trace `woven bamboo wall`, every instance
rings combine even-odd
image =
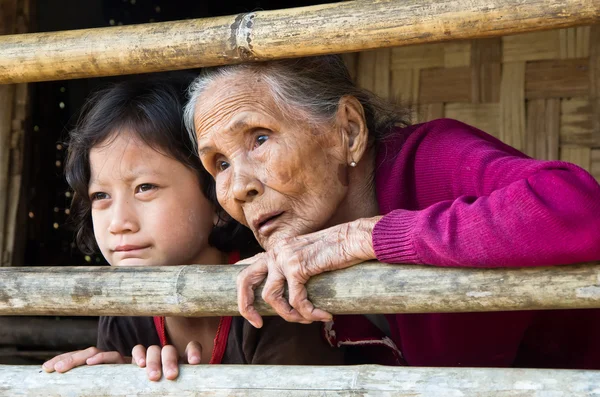
[[[345,55],[348,66],[359,85],[414,109],[413,122],[420,122],[442,117],[454,118],[478,127],[531,156],[540,159],[559,159],[575,163],[590,171],[600,182],[600,25],[596,25],[487,39],[393,48]]]

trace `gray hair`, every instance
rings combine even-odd
[[[380,98],[368,90],[356,87],[341,57],[336,55],[321,56],[222,66],[203,69],[201,73],[192,83],[188,91],[189,100],[184,109],[184,123],[196,150],[197,142],[194,123],[194,113],[198,99],[207,88],[217,80],[234,76],[243,73],[250,73],[261,77],[262,81],[266,83],[272,93],[275,104],[292,119],[302,119],[316,125],[333,121],[341,98],[345,96],[353,96],[360,102],[364,109],[367,127],[369,131],[370,143],[377,143],[389,137],[396,126],[408,126],[408,112],[399,108],[395,105]]]

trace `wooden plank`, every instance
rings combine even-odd
[[[475,40],[472,42],[471,55],[471,77],[472,99],[472,103],[490,102],[495,103],[499,102],[500,92],[501,73],[502,51],[502,42],[500,38],[492,38],[488,39]]]
[[[560,123],[561,119],[560,112],[561,101],[558,99],[546,99],[546,119],[545,123],[547,144],[546,160],[559,160],[560,136]]]
[[[444,109],[445,107],[443,103],[436,103],[432,104],[419,104],[418,108],[417,117],[418,122],[424,122],[433,120],[445,117],[445,113]]]
[[[559,30],[553,30],[551,31],[537,32],[518,35],[514,35],[502,37],[503,62],[521,62],[539,60],[555,59],[559,57],[560,51]]]
[[[390,49],[383,49],[358,53],[357,78],[357,85],[373,92],[383,98],[389,98],[390,94],[390,62],[391,54]]]
[[[97,319],[79,318],[29,317],[17,316],[15,317],[0,317],[0,345],[9,346],[23,346],[29,348],[64,349],[76,350],[96,345],[98,323]]]
[[[589,172],[591,168],[591,148],[587,147],[576,146],[570,145],[562,145],[560,151],[560,160],[570,162],[576,164],[584,169]]]
[[[451,42],[443,44],[444,56],[444,67],[449,68],[457,67],[470,66],[471,60],[471,41],[458,41],[456,42]]]
[[[523,150],[525,145],[525,68],[525,62],[507,62],[503,64],[503,69],[500,92],[500,107],[501,111],[500,120],[500,139],[507,144],[519,150]]]
[[[528,62],[526,69],[526,79],[525,87],[527,99],[552,98],[550,97],[560,98],[582,96],[588,95],[589,90],[589,59],[567,59],[565,60],[559,60]]]
[[[579,308],[600,308],[600,264],[539,268],[503,268],[497,269],[451,268],[409,265],[391,265],[372,262],[312,277],[307,286],[309,297],[316,306],[336,314],[458,312]],[[238,315],[235,279],[242,266],[207,265],[136,268],[88,267],[14,267],[0,268],[0,315],[154,315],[201,316]],[[275,313],[262,300],[257,289],[257,310],[267,316]]]
[[[447,68],[425,69],[421,70],[419,94],[419,102],[424,104],[444,102],[471,102],[471,73],[469,67],[458,67],[456,68]]]
[[[445,105],[445,117],[456,119],[464,122],[482,130],[496,137],[499,137],[500,125],[500,108],[499,104],[487,103],[478,104],[462,103],[450,103]]]
[[[545,142],[541,139],[545,133],[545,99],[539,99],[537,100],[530,100],[527,104],[527,121],[525,147],[524,152],[529,156],[539,159],[545,159]]]
[[[402,106],[417,106],[419,102],[419,85],[420,71],[417,69],[401,69],[391,71],[391,95],[394,101],[398,103]]]
[[[591,103],[587,98],[573,98],[571,99],[565,99],[561,100],[560,111],[561,116],[560,127],[560,139],[561,145],[593,146],[593,120],[594,116]]]
[[[600,25],[597,25],[590,28],[589,53],[589,79],[589,96],[592,109],[592,124],[593,128],[592,139],[595,147],[600,147]]]
[[[392,57],[391,66],[392,70],[405,69],[413,69],[436,68],[445,67],[444,44],[427,44],[425,45],[421,45],[401,47],[396,47],[392,49]]]
[[[525,153],[537,159],[548,160],[559,159],[560,108],[560,100],[556,99],[537,99],[528,101],[527,106],[527,129]]]
[[[591,150],[591,171],[590,169],[591,174],[595,177],[599,184],[600,182],[600,148],[596,148]]]
[[[14,250],[18,232],[17,223],[17,216],[19,208],[21,204],[20,200],[24,150],[24,130],[25,120],[27,116],[28,94],[28,83],[15,84],[14,107],[11,135],[10,152],[10,163],[8,181],[6,215],[4,229],[4,241],[3,254],[0,260],[0,266],[11,266],[13,263]],[[25,233],[20,233],[21,238],[24,238]]]
[[[3,263],[2,257],[5,251],[5,243],[7,228],[7,211],[9,200],[10,160],[11,156],[12,120],[14,103],[15,85],[0,85],[0,263]]]
[[[12,87],[6,86],[0,88],[0,140],[0,266],[11,266],[17,235],[17,214],[20,204],[21,178],[23,163],[22,159],[23,143],[23,127],[27,114],[27,84],[20,84]],[[22,33],[27,32],[29,23],[29,0],[0,0],[0,34]]]
[[[458,396],[469,397],[489,396],[494,397],[527,396],[531,397],[554,396],[584,397],[600,395],[600,371],[523,369],[394,367],[371,365],[345,366],[278,366],[256,365],[181,365],[178,380],[153,382],[147,380],[145,369],[129,365],[82,366],[66,373],[46,373],[37,366],[5,366],[0,366],[0,390],[11,396],[30,396],[51,395],[56,397],[65,396],[233,396],[347,396],[370,395],[424,397]]]
[[[252,12],[238,15],[191,20],[71,31],[8,36],[0,38],[0,83],[9,83],[91,77],[195,68],[212,65],[374,49],[384,47],[499,36],[526,32],[587,25],[600,21],[600,3],[596,0],[473,0],[465,3],[452,0],[425,1],[419,0],[360,0],[281,10]]]
[[[577,27],[562,29],[559,30],[559,45],[560,49],[559,58],[566,59],[585,58],[589,56],[590,26],[583,26],[581,27]]]

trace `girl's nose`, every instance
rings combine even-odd
[[[113,201],[111,220],[109,227],[109,232],[114,234],[133,233],[139,231],[139,221],[135,210],[129,200],[123,199]]]

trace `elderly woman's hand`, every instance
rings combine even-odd
[[[362,219],[328,228],[317,232],[280,241],[269,251],[255,256],[242,262],[251,264],[240,273],[237,278],[238,306],[241,315],[257,328],[262,327],[262,319],[254,307],[254,290],[266,277],[266,282],[262,292],[262,298],[275,309],[278,314],[286,320],[292,322],[309,323],[313,321],[331,321],[331,314],[315,307],[308,299],[305,283],[313,276],[321,273],[345,268],[375,258],[372,242],[372,231],[380,216],[372,218]],[[287,281],[289,292],[289,302],[284,296],[284,288]]]

